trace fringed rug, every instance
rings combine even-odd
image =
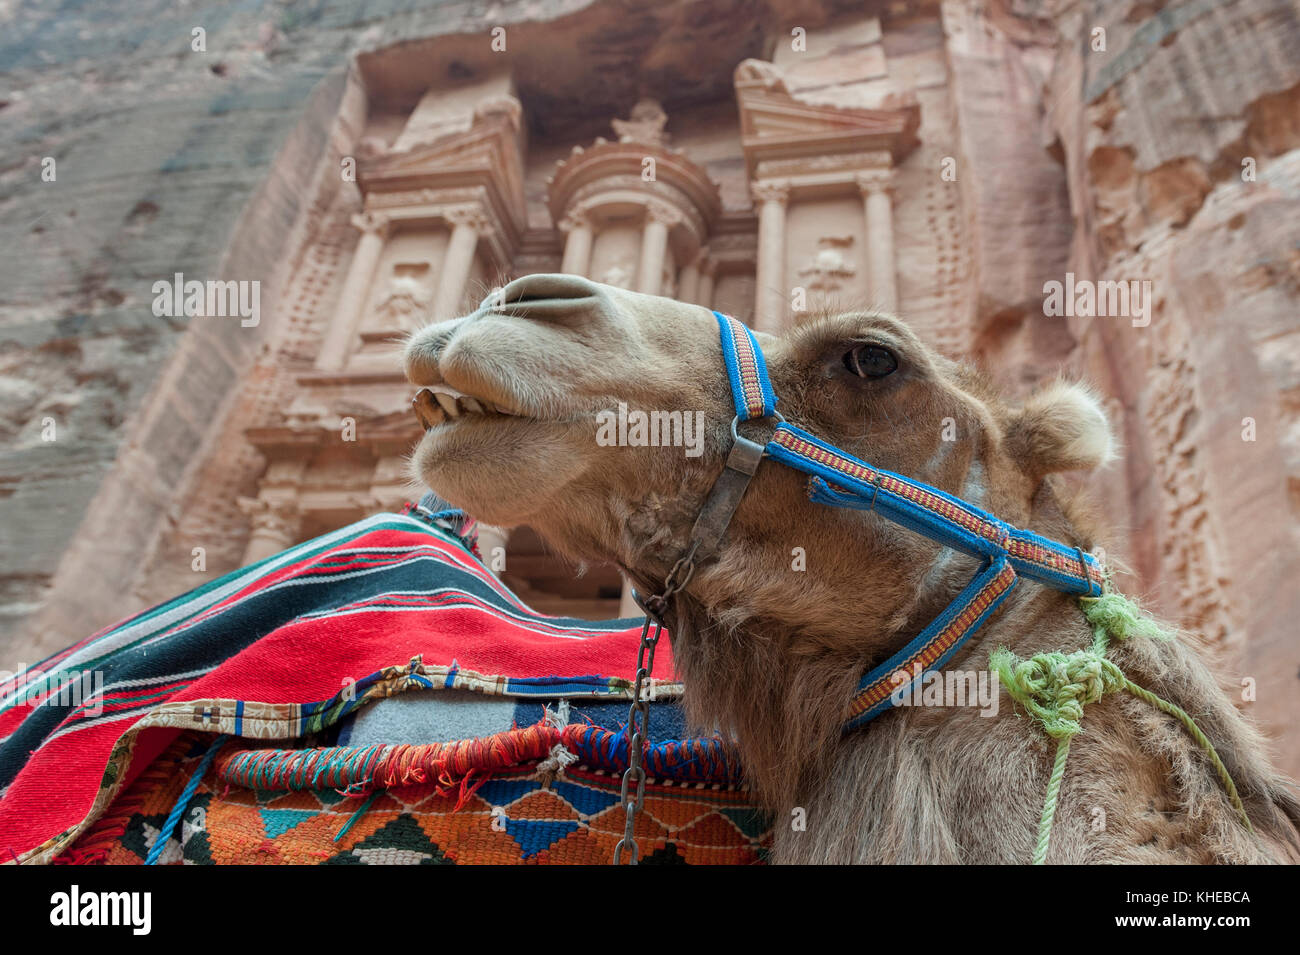
[[[239,742],[225,748],[194,789],[157,860],[158,864],[418,864],[608,864],[623,830],[624,811],[619,803],[620,779],[610,772],[572,765],[559,776],[530,768],[492,772],[466,793],[428,781],[351,797],[334,788],[258,789],[232,782],[229,767],[247,752]],[[641,864],[755,864],[763,862],[770,841],[767,822],[738,790],[658,781],[648,784],[644,807],[636,825]],[[61,860],[140,865],[150,853],[212,742],[210,737],[189,734],[153,764]]]
[[[0,684],[0,862],[165,862],[607,862],[622,829],[618,776],[627,763],[625,712],[635,665],[640,621],[593,622],[536,615],[491,574],[462,539],[416,513],[373,517],[228,575],[110,628]],[[745,794],[732,747],[724,739],[685,737],[675,702],[680,695],[665,639],[652,673],[652,741],[643,755],[651,777],[637,835],[642,862],[761,862],[768,834]],[[425,739],[405,739],[396,731],[422,722]],[[418,700],[418,712],[397,712],[395,704]]]

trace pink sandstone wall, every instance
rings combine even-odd
[[[730,73],[743,57],[773,58],[794,25],[808,28],[813,59],[788,74],[810,99],[865,104],[895,83],[920,103],[920,144],[897,171],[893,211],[901,313],[950,355],[974,354],[1011,391],[1022,391],[1063,367],[1094,382],[1105,395],[1126,447],[1123,460],[1095,482],[1115,526],[1114,552],[1132,568],[1122,583],[1217,650],[1232,691],[1271,728],[1286,768],[1299,775],[1300,553],[1300,63],[1300,4],[1279,0],[1073,3],[1055,0],[838,3],[807,0],[648,5],[633,16],[614,4],[537,0],[503,4],[495,15],[519,32],[510,58],[532,128],[528,167],[529,268],[556,268],[559,252],[545,208],[545,178],[574,143],[589,143],[642,94],[664,101],[675,143],[710,172],[730,212],[749,210]],[[309,369],[355,247],[358,194],[333,173],[366,134],[393,140],[418,98],[402,87],[414,68],[448,69],[494,25],[470,2],[407,14],[371,4],[311,22],[231,23],[224,30],[223,74],[179,58],[174,90],[191,98],[178,141],[131,152],[129,134],[180,122],[124,75],[86,64],[89,92],[72,96],[51,85],[53,72],[14,46],[0,47],[0,64],[27,86],[0,108],[0,130],[24,155],[0,170],[9,258],[0,303],[4,453],[0,457],[0,608],[8,636],[0,639],[0,666],[32,660],[126,614],[238,565],[249,526],[235,499],[253,492],[266,465],[244,436],[293,400],[297,372]],[[249,335],[213,326],[155,328],[137,276],[172,272],[183,259],[185,270],[264,280],[264,327]],[[1151,282],[1151,323],[1044,315],[1044,282],[1077,279]],[[97,149],[107,167],[67,180],[51,221],[27,184],[41,154],[87,157]],[[62,70],[76,74],[76,34],[20,4]],[[107,95],[132,106],[124,130],[98,144],[88,130]],[[36,442],[33,423],[50,412],[69,424],[73,440],[51,453]],[[718,299],[742,315],[754,297],[753,275],[719,282]],[[274,101],[261,150],[252,149],[258,109]],[[207,547],[206,571],[191,569],[194,542]],[[816,229],[792,219],[792,231],[814,242]],[[64,242],[70,229],[87,237],[87,249]],[[203,157],[226,163],[205,179]],[[880,35],[858,46],[872,20]]]

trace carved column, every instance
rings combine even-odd
[[[593,229],[589,218],[582,213],[572,212],[559,223],[559,227],[566,235],[561,271],[565,273],[580,275],[585,277],[589,275],[593,241]]]
[[[662,276],[668,249],[669,228],[681,215],[674,210],[658,203],[651,203],[647,209],[642,239],[637,291],[653,295],[661,294]]]
[[[873,304],[887,311],[895,311],[897,307],[896,271],[892,219],[892,202],[891,198],[893,173],[889,168],[858,173],[857,181],[864,203],[869,289]]]
[[[386,216],[373,213],[353,215],[351,222],[362,233],[351,263],[330,324],[318,355],[316,364],[319,369],[329,371],[341,370],[357,337],[374,274],[388,234],[390,223]]]
[[[759,330],[774,333],[780,332],[787,307],[784,269],[786,254],[785,215],[789,192],[789,183],[768,180],[753,183],[752,195],[759,208],[759,225],[756,279],[757,289],[755,317],[755,327]]]
[[[695,300],[697,304],[712,309],[713,297],[717,264],[709,258],[707,249],[702,252],[699,278]]]
[[[485,217],[476,209],[460,209],[449,212],[446,218],[453,228],[442,266],[434,302],[433,315],[435,322],[456,317],[459,313],[472,267],[480,235],[488,230]]]
[[[271,501],[261,498],[240,498],[239,506],[251,518],[251,529],[243,560],[244,565],[252,564],[285,550],[295,544],[301,520],[296,501]]]
[[[699,260],[697,259],[681,269],[678,286],[677,297],[681,302],[695,303],[698,294],[699,274]]]

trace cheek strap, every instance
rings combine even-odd
[[[924,483],[873,466],[787,422],[776,410],[778,401],[770,381],[763,353],[752,330],[733,318],[716,311],[722,353],[733,398],[732,445],[725,464],[693,526],[688,564],[694,566],[717,555],[729,524],[764,456],[808,475],[810,500],[823,505],[870,511],[935,542],[979,559],[982,565],[973,580],[935,620],[902,649],[863,677],[849,708],[845,729],[856,728],[897,703],[905,689],[949,660],[1001,604],[1021,576],[1069,594],[1094,597],[1103,593],[1103,568],[1094,555],[1008,524],[970,503]],[[739,433],[743,423],[774,421],[761,443]]]

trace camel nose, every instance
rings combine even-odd
[[[520,277],[489,295],[472,314],[431,324],[417,332],[409,339],[404,352],[404,370],[409,381],[418,386],[440,385],[443,381],[439,366],[440,355],[460,329],[480,318],[493,313],[554,324],[579,325],[613,315],[613,308],[603,287],[581,276],[543,273]]]
[[[510,315],[542,322],[573,325],[589,322],[609,313],[612,307],[602,286],[578,275],[545,273],[524,276],[509,283],[498,293],[495,301],[485,302]]]
[[[588,298],[598,294],[597,284],[581,276],[561,273],[542,273],[524,276],[507,284],[499,293],[499,304],[504,305],[554,300],[559,301],[570,301]]]

